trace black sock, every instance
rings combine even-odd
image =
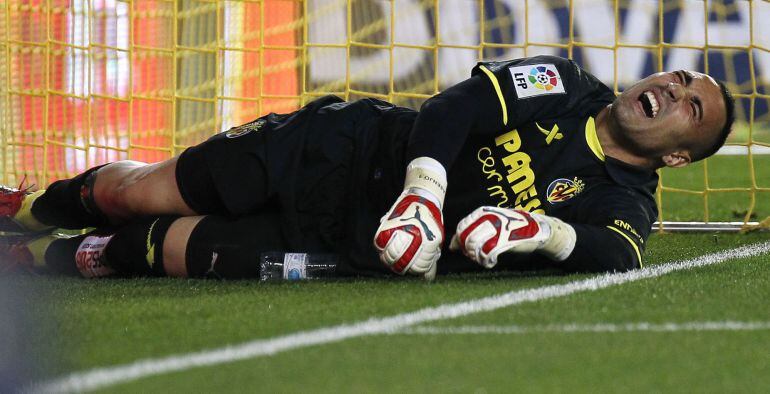
[[[36,199],[31,208],[32,215],[41,223],[62,228],[77,229],[105,226],[109,223],[106,218],[98,209],[93,198],[93,187],[96,177],[96,171],[103,166],[98,166],[70,179],[57,181],[50,185],[43,195]]]
[[[166,274],[163,263],[163,248],[165,236],[171,225],[178,217],[174,216],[162,216],[142,219],[120,227],[108,244],[105,250],[105,263],[122,274],[132,276],[165,276]]]
[[[193,230],[187,244],[185,256],[187,273],[189,278],[223,278],[230,279],[253,278],[259,277],[259,257],[261,252],[286,250],[287,248],[280,230],[280,218],[277,214],[271,215],[266,214],[257,216],[248,216],[232,219],[210,215],[202,219]]]
[[[46,266],[55,273],[66,275],[89,277],[114,276],[166,276],[163,264],[163,246],[166,233],[177,217],[164,216],[141,219],[120,227],[98,229],[83,235],[53,241],[46,251],[45,256]]]

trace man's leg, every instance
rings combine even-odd
[[[175,157],[159,163],[149,164],[131,161],[123,161],[110,164],[98,170],[93,192],[94,201],[101,212],[114,223],[122,223],[134,217],[156,215],[168,215],[191,216],[197,213],[185,203],[180,193],[176,178],[176,168],[179,157]]]
[[[27,230],[38,230],[50,227],[56,227],[77,229],[125,223],[132,218],[151,215],[195,215],[194,210],[189,207],[182,198],[176,180],[177,157],[159,163],[149,164],[132,161],[121,161],[93,168],[73,178],[54,182],[47,190],[27,195],[19,195],[19,206],[3,213]]]
[[[280,214],[270,213],[264,213],[232,219],[213,215],[206,216],[197,221],[187,218],[179,219],[172,227],[173,233],[166,237],[166,244],[164,244],[164,264],[169,275],[196,278],[230,278],[234,279],[259,277],[259,257],[262,252],[291,250],[301,252],[302,250],[293,250],[285,240],[281,232],[282,222]]]
[[[286,250],[287,246],[281,235],[279,215],[265,214],[234,219],[217,216],[202,216],[180,217],[169,216],[144,218],[119,227],[101,228],[83,235],[68,237],[45,235],[33,240],[3,248],[0,243],[0,272],[35,271],[39,268],[58,274],[91,278],[111,276],[159,276],[209,278],[254,278],[259,276],[259,256],[261,252]]]
[[[174,216],[162,216],[142,218],[122,226],[105,227],[96,229],[85,234],[74,236],[51,234],[17,236],[15,242],[6,238],[0,239],[0,273],[45,272],[71,276],[80,276],[88,278],[112,276],[166,276],[166,261],[174,268],[179,262],[175,248],[182,248],[182,265],[186,238],[189,234],[188,224],[198,222],[202,216],[181,218]],[[171,276],[184,276],[184,272],[173,271],[167,274]],[[166,251],[172,254],[166,259]]]
[[[74,236],[63,236],[52,234],[47,234],[15,246],[17,250],[9,256],[15,260],[16,271],[39,271],[89,278],[111,276],[166,276],[164,258],[165,241],[171,226],[179,217],[173,216],[141,218],[122,226],[105,227],[96,229],[85,234]],[[26,249],[26,253],[19,253],[19,249]]]
[[[192,233],[196,227],[205,216],[192,216],[190,217],[184,217],[180,218],[173,223],[167,232],[163,248],[163,261],[166,274],[171,277],[188,277],[188,272],[186,264],[186,254],[188,242]]]

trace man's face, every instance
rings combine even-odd
[[[672,152],[694,146],[704,147],[712,143],[726,122],[726,110],[719,85],[708,75],[696,72],[680,70],[672,72],[653,74],[635,84],[623,92],[613,104],[610,113],[614,126],[612,132],[627,148],[633,150],[638,154],[657,159]]]

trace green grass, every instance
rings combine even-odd
[[[770,388],[770,329],[756,331],[571,333],[537,332],[522,334],[395,334],[356,338],[336,343],[297,349],[271,356],[145,378],[103,389],[109,392],[435,392],[606,392],[610,391],[767,392]],[[35,300],[39,313],[52,319],[29,333],[37,340],[31,350],[48,377],[86,369],[121,364],[141,359],[211,349],[252,340],[412,311],[425,307],[461,301],[512,291],[574,281],[591,275],[548,276],[507,273],[444,276],[430,285],[417,280],[373,280],[264,284],[253,282],[156,279],[95,281],[54,278],[28,278],[23,282],[47,297]],[[640,323],[679,323],[717,321],[770,322],[770,268],[768,255],[669,274],[596,291],[579,293],[429,324],[442,327],[490,325],[531,327],[551,324]],[[746,234],[668,234],[651,236],[645,259],[651,266],[770,239],[767,233]]]
[[[702,162],[698,162],[682,169],[661,169],[662,186],[698,192],[705,190],[707,181],[710,189],[751,189],[753,185],[751,165],[753,162],[753,173],[757,188],[770,188],[770,155],[754,155],[751,163],[748,156],[727,156],[719,155]],[[662,218],[667,221],[743,221],[746,214],[752,207],[752,191],[715,191],[704,194],[663,191],[662,196]],[[770,192],[757,190],[754,194],[754,206],[751,220],[762,220],[770,216]],[[708,206],[708,216],[705,214]]]
[[[717,331],[574,333],[537,331],[521,334],[399,334],[362,337],[336,343],[297,349],[271,356],[145,378],[105,388],[106,392],[479,392],[770,392],[770,329],[750,331]],[[41,322],[28,329],[29,353],[45,378],[94,368],[124,364],[138,360],[213,349],[253,340],[391,315],[523,289],[575,281],[592,275],[542,275],[489,272],[441,277],[430,285],[417,280],[345,280],[324,282],[282,283],[156,279],[120,280],[84,280],[46,277],[15,279],[19,291],[35,296],[28,303]],[[671,274],[591,292],[585,292],[432,323],[430,327],[491,326],[537,327],[558,324],[693,323],[715,321],[761,322],[770,325],[770,256],[766,255]],[[769,233],[743,234],[655,234],[650,238],[645,257],[648,266],[679,260],[770,239]],[[683,169],[662,171],[663,186],[702,191],[707,180],[710,188],[747,188],[753,186],[747,157],[719,156]],[[712,221],[740,221],[751,206],[750,192],[709,193],[706,200],[702,195],[663,192],[663,220],[705,220],[705,203]],[[770,187],[770,156],[752,157],[758,187]],[[754,221],[770,216],[770,194],[761,191],[755,194]],[[0,278],[2,289],[9,283]]]

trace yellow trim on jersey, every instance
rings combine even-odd
[[[596,157],[600,159],[601,161],[605,161],[605,155],[599,141],[596,131],[595,122],[593,117],[589,117],[585,127],[585,131],[586,141],[589,147]]]
[[[640,268],[644,266],[643,265],[640,251],[638,247],[632,239],[620,230],[614,227],[610,226],[605,226],[608,228],[618,233],[630,243],[635,251],[638,259]]]
[[[500,85],[495,75],[489,70],[484,66],[480,66],[479,69],[481,70],[488,76],[492,83],[500,101],[503,117],[503,124],[507,126],[508,119],[507,110],[507,106],[503,95],[501,89]]]

